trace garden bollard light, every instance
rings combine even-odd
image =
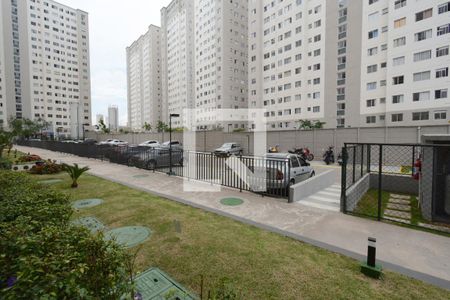
[[[367,261],[365,262],[361,262],[361,272],[366,275],[373,278],[378,279],[379,279],[382,274],[382,267],[381,265],[376,263],[376,238],[369,237],[368,240],[368,244]]]

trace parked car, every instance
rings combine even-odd
[[[148,169],[153,170],[159,167],[168,167],[170,164],[170,152],[168,148],[159,147],[157,148],[153,148],[147,149],[136,154],[130,157],[129,164],[141,167]],[[183,152],[178,149],[172,149],[172,165],[183,165]]]
[[[182,145],[179,141],[173,140],[171,142],[167,141],[161,144],[161,148],[165,148],[169,149],[170,143],[172,148],[173,149],[182,150]]]
[[[81,142],[82,144],[91,145],[95,145],[97,143],[95,139],[89,138],[88,138]]]
[[[150,140],[139,144],[139,146],[150,147],[159,147],[161,146],[159,142],[155,140]]]
[[[99,142],[98,145],[110,145],[108,144],[114,140],[112,139],[107,139],[107,140]]]
[[[215,149],[213,153],[217,156],[222,157],[228,157],[232,155],[242,155],[243,151],[243,150],[240,144],[234,143],[225,143],[220,147],[216,149]]]
[[[264,162],[262,163],[255,162],[256,166],[250,167],[254,175],[248,175],[248,181],[251,185],[253,190],[260,191],[266,189],[284,189],[288,190],[290,186],[308,179],[315,176],[315,170],[311,167],[310,163],[306,161],[299,155],[290,153],[269,153],[264,156]],[[264,171],[265,173],[265,179],[264,176]]]
[[[113,140],[107,144],[110,144],[108,145],[117,146],[124,146],[128,145],[128,142],[127,142],[120,140]]]

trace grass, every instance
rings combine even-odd
[[[21,157],[26,155],[27,154],[13,149],[8,153],[8,150],[6,149],[4,150],[3,151],[2,158],[4,158],[10,160],[10,161],[15,163]]]
[[[40,180],[59,178],[65,180],[52,187],[70,194],[73,200],[89,198],[100,198],[106,201],[102,205],[77,212],[73,217],[88,216],[95,216],[110,228],[133,225],[148,226],[153,232],[151,238],[143,244],[138,252],[136,266],[137,271],[143,271],[151,267],[158,267],[199,295],[200,279],[204,275],[205,291],[216,285],[222,278],[228,278],[235,290],[239,291],[244,299],[446,299],[450,299],[450,292],[402,275],[386,271],[382,280],[375,280],[364,276],[359,270],[359,262],[331,252],[210,213],[161,198],[89,175],[81,176],[78,189],[71,189],[69,176],[63,173],[56,175],[35,176]],[[176,231],[175,220],[181,223],[181,232]],[[137,251],[137,247],[129,251]]]
[[[374,189],[370,189],[363,197],[359,202],[354,212],[362,215],[370,217],[377,218],[378,214],[378,190]],[[386,209],[388,201],[389,201],[390,193],[382,191],[382,196],[381,215],[382,217],[385,209]]]

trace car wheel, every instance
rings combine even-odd
[[[151,160],[147,163],[147,169],[154,170],[155,170],[157,165],[156,162],[157,161]]]
[[[310,178],[314,177],[315,176],[315,172],[313,171],[310,176]]]
[[[290,187],[294,185],[295,184],[295,180],[293,178],[292,181],[291,179],[286,187],[285,192],[286,196],[289,196],[290,191]]]

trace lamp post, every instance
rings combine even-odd
[[[178,117],[181,115],[177,114],[170,114],[169,117],[169,171],[168,175],[174,175],[172,168],[172,117]]]

